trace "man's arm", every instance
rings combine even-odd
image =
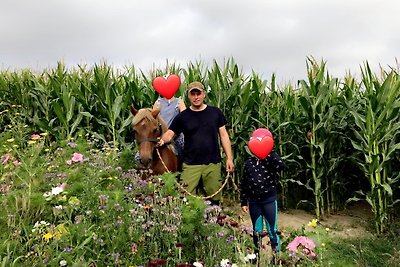
[[[223,126],[219,128],[219,136],[220,134],[221,143],[227,158],[226,163],[226,171],[230,173],[232,173],[234,170],[233,156],[232,154],[231,143],[226,129],[225,126]]]

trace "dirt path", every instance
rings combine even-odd
[[[368,206],[357,205],[350,207],[347,209],[325,217],[319,223],[324,227],[329,228],[332,234],[339,235],[346,237],[356,237],[370,234],[366,229],[372,218],[371,212]],[[297,230],[305,226],[306,230],[312,230],[307,224],[316,217],[311,213],[303,210],[295,209],[290,209],[292,210],[278,211],[278,230],[285,231]],[[238,217],[241,222],[251,228],[251,223],[249,215],[241,212],[239,205],[235,206],[231,206],[227,208],[232,217]]]

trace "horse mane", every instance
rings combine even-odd
[[[152,114],[153,109],[149,108],[145,108],[138,110],[138,113],[133,117],[132,124],[134,126],[138,124],[140,122],[145,119],[148,121],[150,121],[154,120],[154,118]],[[165,133],[168,129],[168,128],[165,122],[161,117],[159,114],[158,114],[156,118],[160,124],[161,126],[162,133]]]

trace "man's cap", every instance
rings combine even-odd
[[[192,90],[204,91],[205,89],[204,90],[204,85],[200,82],[195,81],[195,82],[190,83],[188,86],[188,90],[189,94]]]

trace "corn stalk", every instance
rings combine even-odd
[[[382,84],[372,72],[367,63],[362,70],[363,78],[362,82],[365,90],[361,100],[359,108],[350,110],[354,120],[355,125],[354,130],[355,138],[352,142],[354,148],[359,152],[362,157],[358,163],[367,178],[369,185],[369,192],[358,191],[356,197],[349,200],[356,200],[365,199],[371,207],[375,218],[375,229],[378,234],[384,232],[387,228],[391,220],[391,215],[388,210],[399,200],[393,201],[393,191],[400,177],[389,170],[390,164],[396,150],[400,148],[400,144],[396,142],[400,131],[400,121],[399,117],[400,101],[399,95],[400,83],[399,75],[393,71],[383,77]]]
[[[337,89],[338,83],[337,79],[331,79],[328,74],[325,78],[325,64],[323,61],[320,66],[313,60],[309,59],[310,65],[307,64],[308,72],[308,83],[304,80],[299,81],[302,90],[302,94],[299,99],[305,120],[304,124],[307,128],[303,130],[304,137],[307,137],[306,141],[309,149],[309,159],[305,159],[308,169],[311,173],[311,178],[306,183],[312,182],[313,186],[306,186],[314,193],[314,208],[317,220],[324,216],[325,206],[323,195],[327,188],[327,161],[326,148],[333,135],[332,128],[334,117],[335,107],[331,105],[332,97]]]

